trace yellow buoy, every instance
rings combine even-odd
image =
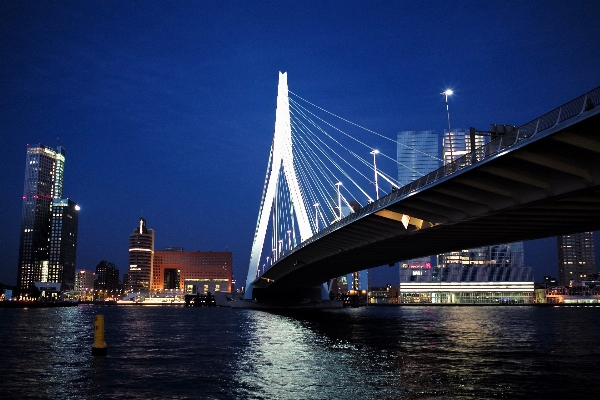
[[[107,346],[104,340],[104,315],[96,315],[94,318],[94,341],[92,345],[92,356],[106,356],[107,352]]]

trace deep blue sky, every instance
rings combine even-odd
[[[187,250],[233,251],[235,277],[244,284],[274,124],[278,71],[287,71],[290,89],[305,98],[355,122],[393,138],[399,130],[445,129],[445,104],[440,92],[449,86],[457,92],[450,104],[452,127],[488,129],[490,123],[520,125],[600,85],[600,1],[438,1],[420,2],[398,1],[28,1],[0,1],[0,142],[4,154],[0,161],[0,282],[16,284],[26,144],[39,142],[55,147],[57,134],[67,151],[63,194],[81,205],[78,244],[78,268],[92,269],[103,259],[116,263],[122,273],[127,271],[128,237],[142,215],[156,232],[156,249],[181,245]],[[526,243],[525,264],[533,266],[537,281],[547,274],[557,275],[555,238]],[[386,267],[374,273],[373,284],[397,283],[397,273]]]

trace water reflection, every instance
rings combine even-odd
[[[0,309],[0,349],[2,398],[65,398],[90,399],[125,398],[136,399],[159,398],[234,398],[238,399],[295,398],[328,399],[336,398],[389,399],[434,398],[537,398],[582,397],[600,389],[596,357],[600,352],[600,308],[468,307],[377,307],[328,311],[270,313],[250,310],[137,307],[116,307],[77,307],[65,309]],[[104,313],[108,357],[92,357],[93,316]]]
[[[335,314],[328,314],[309,312],[281,313],[247,312],[247,331],[251,339],[249,345],[240,356],[240,367],[235,377],[243,389],[237,393],[243,397],[274,398],[306,398],[317,399],[351,397],[371,398],[376,391],[385,398],[394,392],[387,381],[383,386],[381,381],[386,378],[379,359],[370,351],[365,351],[364,345],[356,345],[338,333],[344,332],[352,337],[356,334],[360,335],[359,330],[341,326],[330,325],[326,322],[330,316],[336,321]]]

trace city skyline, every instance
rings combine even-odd
[[[600,31],[594,16],[600,13],[600,5],[590,1],[574,7],[564,2],[551,2],[543,15],[534,5],[511,1],[502,4],[434,3],[419,7],[408,4],[317,3],[258,6],[212,3],[181,5],[148,4],[142,10],[132,3],[87,3],[27,4],[7,1],[0,6],[0,48],[3,66],[0,70],[0,125],[7,155],[1,160],[2,178],[0,283],[16,284],[24,158],[27,143],[42,143],[52,149],[58,137],[69,153],[65,189],[80,205],[77,269],[91,269],[101,260],[112,260],[122,272],[127,270],[127,235],[141,216],[160,234],[155,247],[181,246],[193,250],[233,251],[234,277],[241,283],[246,275],[274,121],[278,71],[288,71],[290,89],[323,107],[392,138],[401,130],[433,129],[441,133],[447,126],[443,90],[451,86],[455,94],[449,98],[451,128],[486,130],[490,123],[522,124],[599,85],[597,41]],[[525,265],[534,267],[537,282],[546,274],[558,276],[556,239],[552,238],[525,244]],[[434,22],[452,21],[453,30]],[[384,141],[374,141],[373,147],[385,148]],[[381,285],[396,281],[383,275]]]

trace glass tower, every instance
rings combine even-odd
[[[591,275],[596,273],[593,234],[592,232],[585,232],[575,234],[559,236],[557,238],[559,273],[559,277],[561,285],[566,286],[570,286],[574,283],[589,280]]]
[[[146,227],[146,220],[140,217],[139,226],[135,228],[133,232],[130,236],[129,247],[129,267],[128,282],[130,287],[134,292],[145,293],[149,293],[151,288],[154,247],[154,231]]]
[[[397,141],[398,181],[401,187],[406,185],[435,170],[440,167],[439,152],[439,141],[437,132],[432,130],[424,131],[401,131],[397,133]],[[430,264],[431,256],[415,259],[402,261],[400,266],[416,264]]]
[[[27,147],[22,214],[22,222],[20,236],[20,245],[17,278],[17,286],[19,290],[28,291],[35,282],[40,282],[49,276],[50,271],[49,260],[51,240],[51,228],[53,215],[53,200],[61,198],[62,194],[64,164],[65,160],[65,149],[59,146],[56,150],[40,144]],[[56,282],[60,282],[57,277]]]
[[[440,167],[439,156],[439,143],[438,136],[436,131],[402,131],[397,133],[397,146],[398,174],[399,184],[402,186],[412,182]]]
[[[74,290],[75,282],[76,256],[78,224],[79,206],[70,199],[53,199],[52,204],[51,233],[48,272],[48,276],[42,276],[42,281],[47,282],[57,282],[61,283],[61,291]]]

